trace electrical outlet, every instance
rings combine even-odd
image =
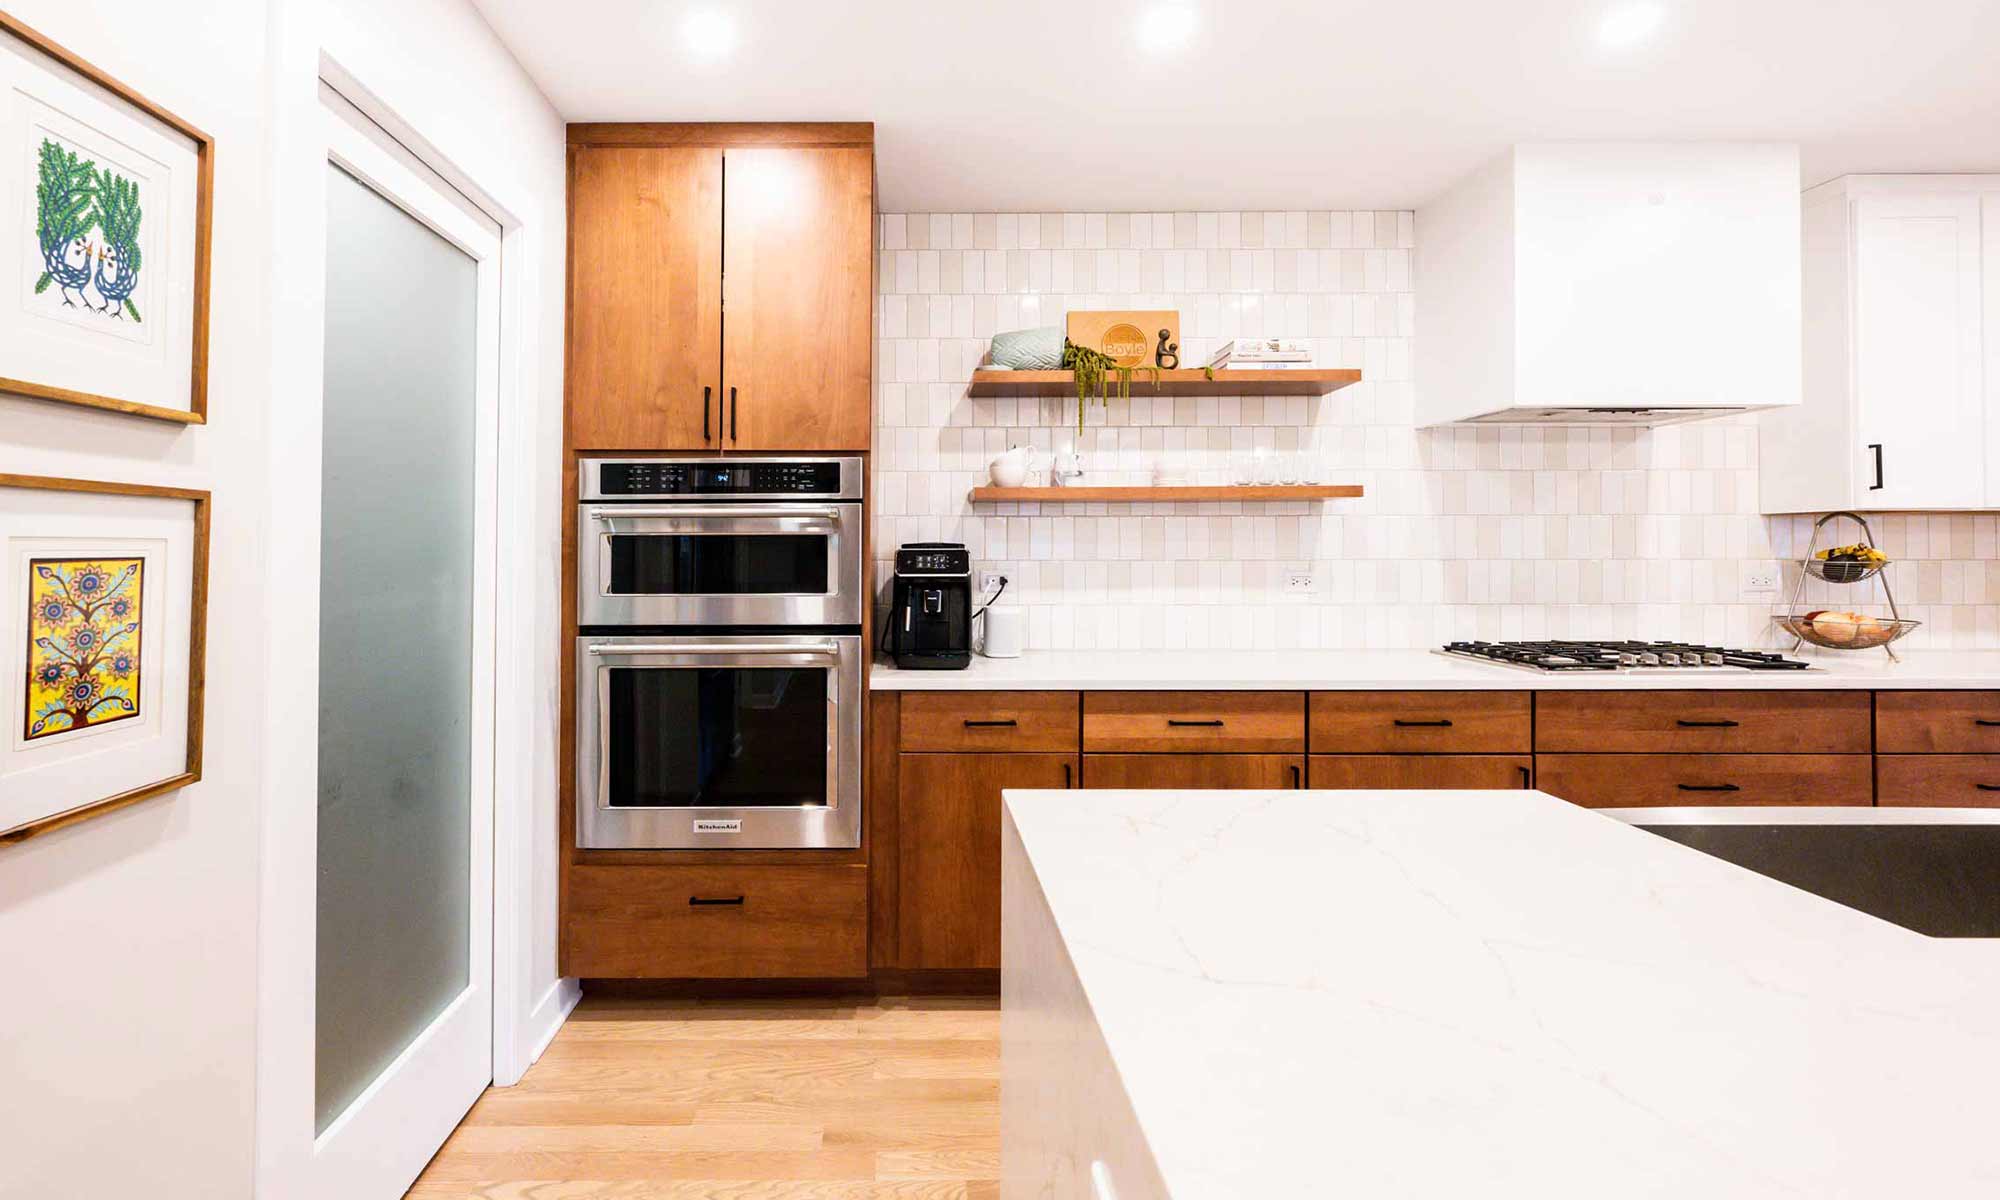
[[[1284,593],[1290,595],[1303,595],[1312,594],[1317,591],[1317,579],[1310,571],[1292,570],[1284,574]]]
[[[978,589],[982,597],[987,597],[1000,588],[1004,573],[995,571],[985,571],[978,574]]]
[[[1740,591],[1744,597],[1773,597],[1777,595],[1779,584],[1779,570],[1773,563],[1746,568],[1743,574]]]

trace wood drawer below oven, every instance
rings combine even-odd
[[[1538,752],[1773,754],[1868,754],[1872,747],[1872,696],[1865,691],[1780,691],[1664,690],[1539,692],[1536,696],[1535,748]]]
[[[1654,807],[1772,805],[1869,805],[1873,802],[1872,757],[1866,754],[1833,755],[1711,754],[1547,754],[1536,756],[1536,785],[1539,790],[1585,807]]]
[[[2000,754],[1886,754],[1876,757],[1877,803],[1883,806],[1916,807],[2000,807]]]
[[[1876,695],[1876,750],[1883,754],[1966,753],[2000,754],[2000,691],[1884,691]]]
[[[1161,692],[1090,692],[1082,697],[1082,738],[1084,751],[1135,752],[1303,753],[1306,743],[1305,696],[1297,692]]]
[[[906,751],[949,752],[984,751],[1046,752],[1075,752],[1079,744],[1079,692],[983,691],[907,691],[900,696],[900,749]]]
[[[564,974],[588,978],[851,978],[867,973],[867,865],[664,866],[579,864],[571,867],[565,922],[567,941]]]
[[[1532,694],[1526,691],[1418,691],[1362,692],[1313,692],[1309,699],[1310,746],[1314,754],[1524,754],[1533,750]]]

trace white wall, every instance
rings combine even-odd
[[[265,409],[268,403],[268,210],[264,193],[265,2],[260,0],[144,5],[122,0],[7,0],[8,11],[216,137],[209,425],[188,429],[0,396],[0,471],[135,481],[210,489],[213,493],[204,780],[191,788],[0,851],[0,1196],[10,1200],[111,1196],[226,1200],[251,1193],[260,751],[257,729],[266,688],[261,635],[268,611],[257,566],[266,535]]]

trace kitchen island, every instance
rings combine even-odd
[[[1537,792],[1007,791],[1003,837],[1003,1196],[1010,1197],[1488,1196],[1751,1197],[1991,1196],[2000,1193],[2000,1142],[1991,1136],[1991,1081],[2000,1076],[2000,941],[1926,938]]]

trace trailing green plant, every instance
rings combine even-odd
[[[1160,370],[1157,366],[1145,365],[1134,368],[1120,365],[1110,356],[1091,348],[1079,346],[1065,338],[1061,367],[1073,373],[1078,399],[1077,431],[1080,439],[1084,431],[1086,405],[1093,402],[1101,405],[1107,402],[1114,377],[1119,400],[1129,402],[1131,382],[1134,371],[1150,372],[1152,383],[1157,387],[1160,381]]]

